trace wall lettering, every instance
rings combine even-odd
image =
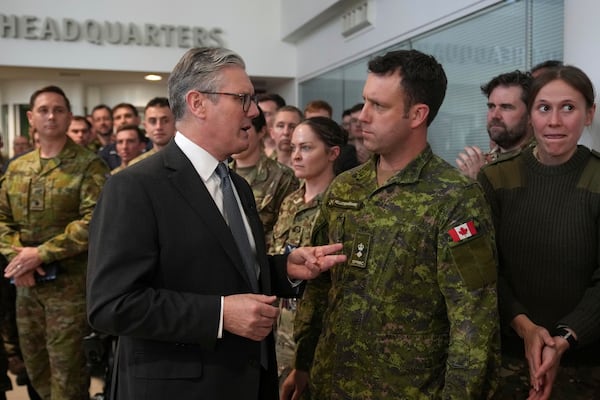
[[[96,45],[115,45],[161,47],[178,47],[182,48],[201,47],[224,47],[223,31],[220,27],[210,29],[180,25],[159,25],[148,23],[144,24],[113,22],[106,21],[102,23],[95,20],[89,19],[82,22],[69,18],[64,18],[60,20],[48,17],[44,18],[28,15],[21,16],[0,14],[0,39],[19,39],[53,41],[74,42],[84,41]]]

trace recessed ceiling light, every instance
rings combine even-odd
[[[162,80],[162,77],[159,75],[152,74],[148,74],[143,78],[149,81],[158,81]]]

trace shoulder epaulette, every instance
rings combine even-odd
[[[513,151],[509,153],[500,153],[496,158],[487,165],[492,165],[503,162],[509,160],[510,160],[522,153],[522,149],[518,149],[520,150]]]
[[[519,151],[516,154],[508,156],[504,159],[498,160],[491,164],[487,165],[482,168],[482,171],[495,189],[513,189],[524,185],[523,163]]]
[[[591,150],[591,156],[588,161],[580,177],[578,182],[577,187],[585,189],[594,193],[600,193],[600,153],[594,150]]]

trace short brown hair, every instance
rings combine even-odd
[[[333,110],[330,104],[323,100],[315,100],[308,102],[304,110],[304,113],[311,112],[315,112],[319,110],[324,110],[328,113],[330,118],[331,118],[332,114],[333,114]]]

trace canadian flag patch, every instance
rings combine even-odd
[[[477,230],[476,229],[473,221],[468,221],[449,230],[448,233],[451,237],[454,242],[458,242],[473,236],[477,234]]]

